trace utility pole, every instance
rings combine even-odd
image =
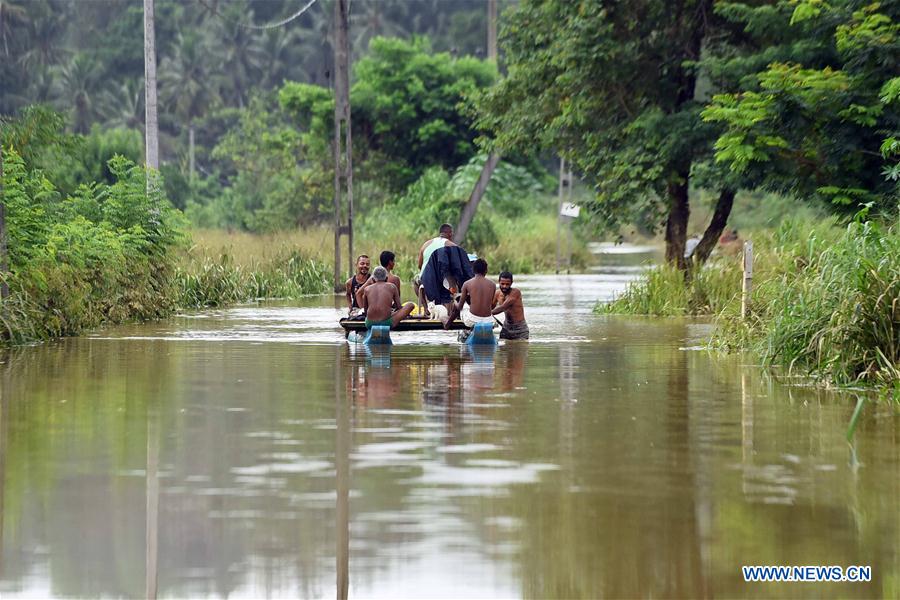
[[[157,112],[157,82],[154,14],[154,0],[144,0],[144,47],[145,69],[145,122],[146,166],[148,170],[152,169],[158,171],[159,167],[158,123]],[[151,176],[148,172],[147,182],[148,190],[150,189]]]
[[[487,0],[488,6],[488,20],[487,43],[487,56],[488,60],[493,61],[496,65],[497,61],[497,0]]]
[[[334,87],[335,91],[334,140],[333,144],[334,158],[334,212],[335,219],[334,242],[334,283],[335,291],[341,291],[343,282],[341,267],[340,239],[342,234],[346,234],[348,238],[348,262],[352,271],[353,251],[353,209],[352,174],[351,114],[349,92],[349,0],[335,0],[334,9],[334,52],[335,72]],[[346,191],[347,201],[347,225],[342,225],[341,204],[342,189]]]

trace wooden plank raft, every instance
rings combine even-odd
[[[443,324],[440,320],[428,319],[410,319],[408,318],[401,321],[396,328],[390,330],[399,332],[408,331],[433,331],[444,330]],[[366,331],[365,323],[361,320],[351,320],[343,317],[339,322],[340,326],[347,332],[354,331]],[[461,320],[458,319],[451,322],[446,329],[450,330],[462,330],[467,328]]]

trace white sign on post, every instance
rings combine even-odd
[[[566,217],[577,218],[580,213],[580,206],[576,204],[572,203],[563,203],[560,210],[560,215]]]

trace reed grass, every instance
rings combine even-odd
[[[806,375],[819,383],[832,386],[871,386],[894,391],[894,397],[900,397],[900,234],[896,226],[890,227],[874,222],[854,222],[845,226],[831,219],[814,224],[788,220],[775,230],[755,235],[754,287],[749,318],[740,319],[741,258],[719,259],[694,272],[686,285],[684,275],[667,266],[654,269],[609,305],[597,305],[598,312],[668,316],[685,315],[715,315],[718,326],[711,343],[722,350],[752,350],[768,365],[787,368],[788,373]]]

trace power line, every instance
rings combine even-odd
[[[199,2],[214,14],[223,20],[228,21],[240,27],[257,30],[265,30],[280,27],[296,19],[308,10],[317,0],[311,0],[296,13],[278,22],[269,24],[261,25],[242,23],[229,18],[220,13],[217,8],[209,5],[206,0],[199,0]]]

